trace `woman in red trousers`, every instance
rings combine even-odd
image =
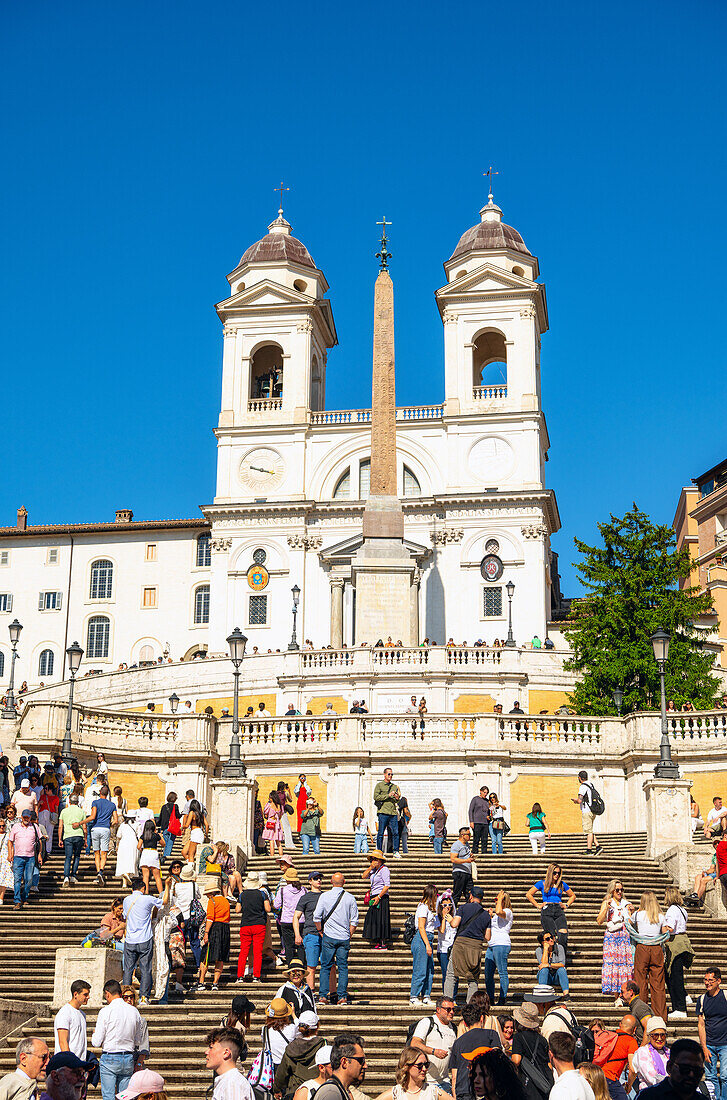
[[[271,904],[262,892],[257,872],[248,872],[240,892],[236,910],[240,915],[240,951],[238,960],[237,977],[238,984],[243,982],[249,953],[252,947],[253,967],[253,981],[258,983],[261,979],[263,946],[267,925],[267,916],[271,911]]]

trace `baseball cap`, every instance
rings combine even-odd
[[[143,1094],[160,1092],[164,1090],[165,1084],[164,1078],[159,1074],[150,1070],[141,1070],[132,1075],[126,1088],[121,1092],[117,1094],[117,1100],[131,1100]]]
[[[46,1075],[61,1068],[67,1068],[78,1071],[87,1071],[91,1062],[83,1061],[77,1057],[73,1052],[67,1051],[55,1053],[46,1065]]]
[[[308,876],[308,881],[317,880],[322,880],[323,876],[322,871],[311,871]]]
[[[21,817],[30,819],[33,815],[33,812],[29,809],[24,809],[21,814]]]
[[[332,1049],[332,1045],[325,1045],[318,1049],[315,1055],[315,1064],[318,1066],[329,1065],[331,1061]]]
[[[480,900],[484,899],[484,888],[475,885],[470,888],[470,894]]]
[[[310,1010],[306,1010],[299,1015],[298,1022],[301,1025],[311,1028],[318,1026],[319,1022],[319,1016],[314,1012]]]
[[[24,787],[29,787],[30,785],[29,779],[25,776],[21,781],[21,788]]]

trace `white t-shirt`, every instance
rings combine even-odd
[[[714,822],[721,818],[725,813],[725,808],[724,806],[719,809],[714,808],[709,811],[707,817],[707,821],[706,823],[708,827]]]
[[[87,1026],[85,1014],[79,1009],[74,1008],[70,1003],[65,1003],[54,1018],[55,1053],[60,1053],[62,1049],[59,1042],[58,1035],[59,1028],[69,1031],[68,1038],[69,1050],[84,1062],[87,1054]]]
[[[498,946],[511,946],[510,930],[513,924],[514,919],[512,910],[508,908],[509,909],[505,909],[505,914],[502,918],[495,913],[492,917],[491,930],[491,937],[489,943],[489,947]]]
[[[413,1035],[422,1040],[427,1047],[450,1051],[456,1037],[456,1033],[454,1029],[443,1024],[435,1014],[420,1021],[415,1029]],[[437,1083],[448,1082],[449,1076],[449,1064],[450,1058],[448,1053],[445,1059],[436,1058],[431,1054],[427,1054],[430,1064],[427,1076],[427,1081]]]
[[[235,1068],[216,1077],[213,1093],[214,1100],[254,1100],[254,1093],[252,1087],[246,1077]]]
[[[650,922],[644,910],[639,910],[635,915],[634,924],[639,934],[644,936],[655,937],[660,935],[662,931],[662,926],[665,922],[664,914],[660,911],[658,918],[658,924],[654,924]]]
[[[576,1069],[566,1071],[558,1077],[549,1095],[549,1100],[595,1100],[595,1095],[590,1085],[583,1075]]]
[[[687,924],[687,920],[685,912],[681,906],[675,905],[671,905],[668,909],[663,922],[672,929],[675,935],[686,932]]]
[[[419,919],[424,917],[425,923],[425,931],[429,937],[437,932],[439,923],[436,912],[431,910],[425,903],[420,903],[417,907],[415,914],[415,919],[418,931],[419,927]]]
[[[450,924],[445,923],[443,932],[438,932],[438,944],[437,949],[439,953],[443,954],[449,952],[456,936],[457,929],[452,927]]]
[[[592,791],[590,785],[591,784],[583,783],[579,786],[578,795],[582,798],[581,807],[582,813],[592,813],[591,807]]]
[[[296,1037],[297,1031],[297,1027],[295,1023],[290,1023],[279,1030],[275,1028],[268,1029],[269,1033],[269,1045],[274,1064],[277,1066],[281,1063],[285,1050],[289,1043]]]

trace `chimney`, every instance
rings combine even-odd
[[[22,505],[17,511],[17,521],[16,525],[18,530],[26,531],[27,527],[27,520],[28,514],[27,509]]]
[[[116,511],[116,515],[115,522],[120,524],[123,523],[130,523],[133,519],[133,511],[130,509],[122,509]]]

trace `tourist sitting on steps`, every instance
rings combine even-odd
[[[562,945],[556,942],[555,936],[548,932],[542,931],[537,936],[538,944],[535,953],[538,966],[537,971],[537,981],[539,985],[559,986],[565,998],[569,996],[569,982],[566,967],[566,958],[565,951]]]

